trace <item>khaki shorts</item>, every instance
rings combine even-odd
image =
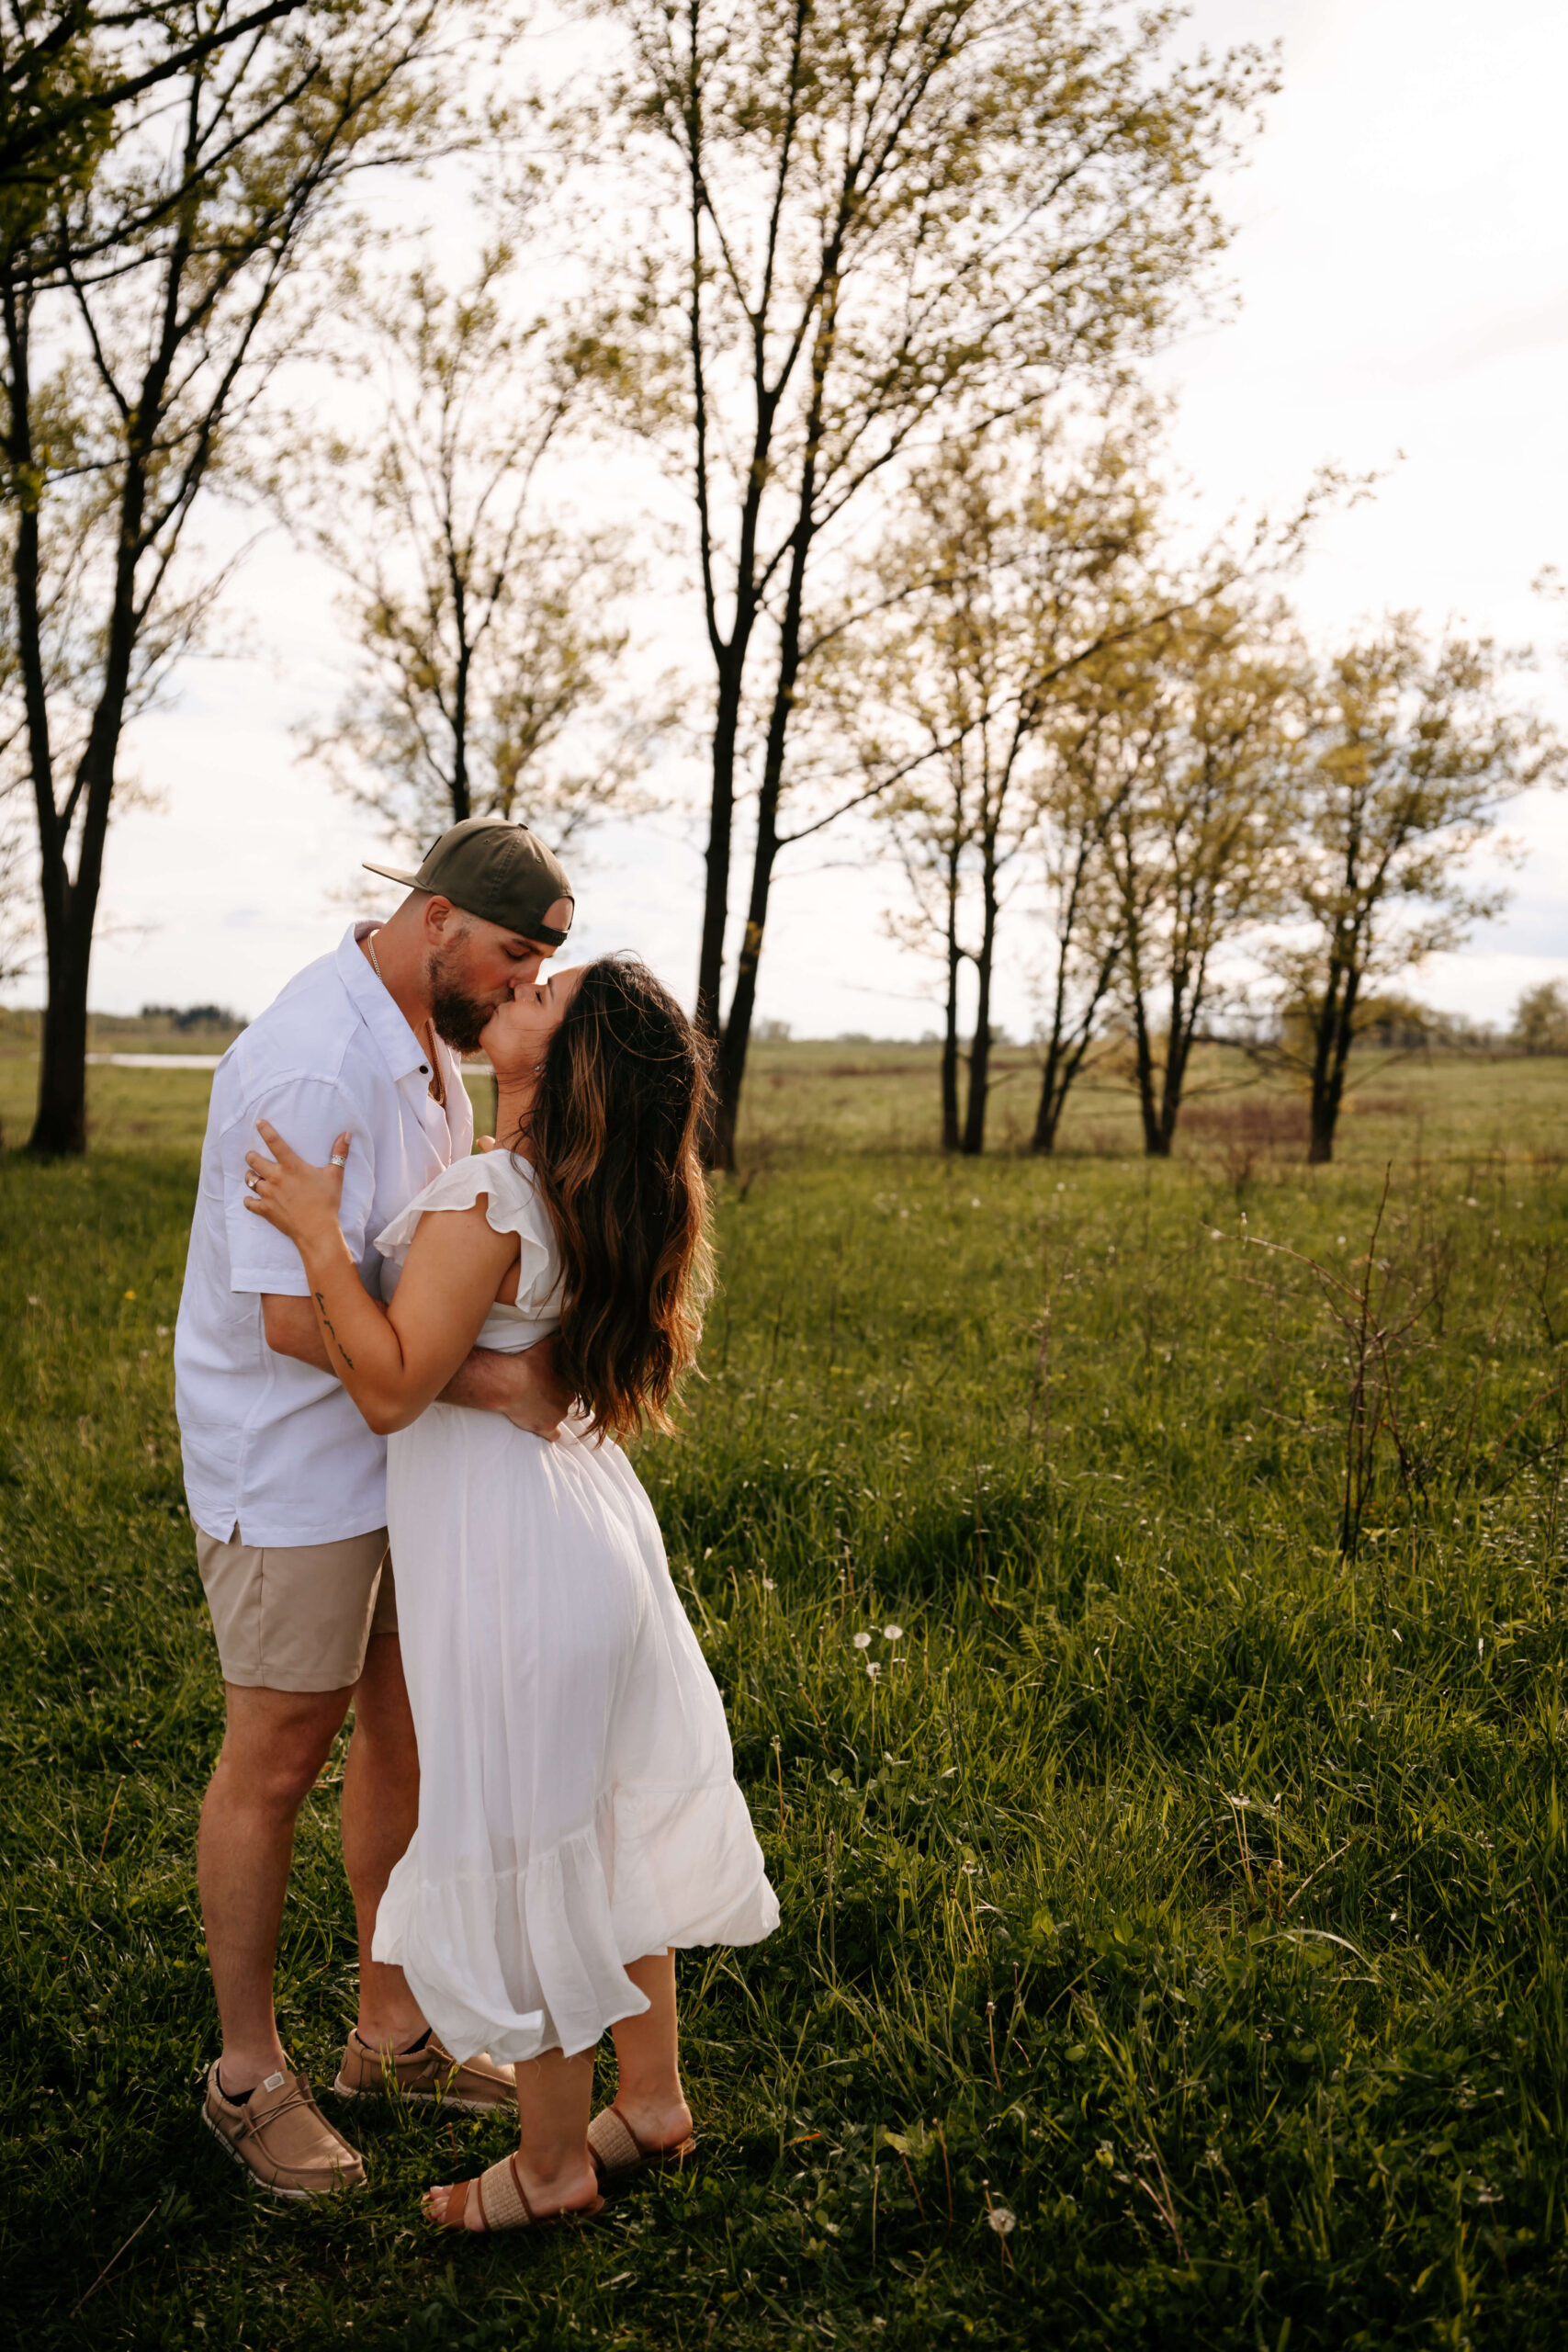
[[[197,1530],[197,1558],[215,1631],[223,1678],[230,1685],[298,1692],[335,1690],[355,1685],[362,1672],[370,1636],[397,1631],[395,1588],[385,1528],[327,1544],[255,1547],[240,1542],[238,1525],[226,1543]]]

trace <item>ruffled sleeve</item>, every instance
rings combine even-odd
[[[553,1228],[526,1164],[519,1165],[509,1152],[498,1149],[459,1159],[442,1171],[374,1238],[378,1252],[401,1268],[421,1218],[427,1211],[466,1211],[483,1200],[487,1221],[497,1233],[516,1233],[521,1244],[517,1299],[518,1310],[537,1312],[547,1294],[554,1290],[559,1269]]]

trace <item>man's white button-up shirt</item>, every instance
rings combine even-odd
[[[228,1049],[215,1074],[175,1348],[176,1398],[187,1499],[195,1524],[212,1537],[259,1545],[306,1545],[342,1540],[385,1524],[385,1441],[370,1432],[335,1377],[267,1348],[263,1325],[263,1294],[309,1295],[295,1245],[244,1206],[245,1152],[261,1148],[255,1120],[265,1117],[307,1161],[324,1164],[339,1134],[351,1135],[340,1219],[367,1289],[378,1296],[381,1262],[373,1239],[442,1169],[472,1150],[474,1120],[457,1057],[438,1041],[435,1047],[446,1110],[430,1095],[431,1057],[376,976],[358,943],[374,924],[355,922],[334,952],[305,968]]]

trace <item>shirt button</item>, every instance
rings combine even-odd
[[[428,1075],[428,1066],[423,1064],[419,1066],[420,1074],[424,1075]]]

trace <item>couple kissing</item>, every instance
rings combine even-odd
[[[733,1765],[722,1702],[671,1584],[656,1516],[621,1446],[641,1429],[661,1430],[695,1351],[709,1270],[698,1140],[706,1106],[706,1057],[688,1020],[644,965],[617,956],[540,976],[570,931],[573,896],[560,863],[523,826],[476,818],[443,834],[414,874],[375,865],[408,891],[386,923],[359,921],[237,1038],[216,1072],[175,1345],[176,1396],[191,1518],[226,1690],[225,1736],[202,1813],[197,1870],[221,2038],[202,2105],[206,2124],[260,2186],[288,2199],[340,2191],[364,2181],[363,2160],[289,2063],[276,2030],[273,1979],[297,1815],[353,1710],[343,1775],[343,1845],[360,1938],[359,2007],[333,2088],[345,2101],[387,2096],[515,2119],[517,2150],[473,2180],[431,2187],[424,2209],[444,2226],[491,2232],[594,2213],[608,2183],[694,2145],[679,2069],[675,1950],[765,1938],[779,1914]],[[477,1150],[458,1055],[483,1046],[497,1078],[496,1136]],[[615,2103],[591,2117],[594,2051],[608,2030],[617,2064]]]

